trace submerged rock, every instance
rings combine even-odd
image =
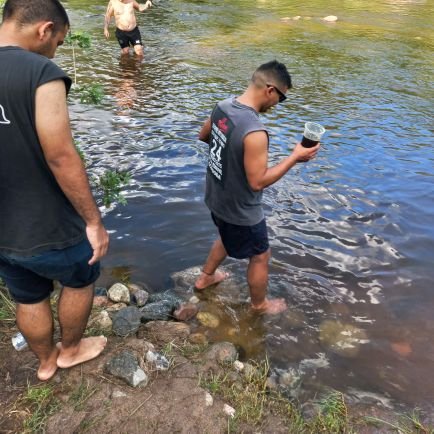
[[[341,355],[348,357],[353,357],[357,355],[360,345],[369,342],[365,331],[350,324],[341,323],[340,321],[326,320],[319,325],[320,333],[319,338],[322,345]]]
[[[197,313],[199,308],[198,308],[197,304],[189,303],[182,303],[177,310],[174,311],[173,316],[179,321],[188,321],[188,320],[193,318]]]
[[[145,372],[141,369],[135,356],[135,355],[127,351],[123,351],[108,361],[104,368],[106,372],[123,380],[133,387],[138,387],[136,386],[144,387],[148,382],[148,377]]]
[[[196,316],[200,323],[205,326],[211,328],[216,328],[219,326],[220,322],[219,318],[215,315],[209,312],[199,312]]]

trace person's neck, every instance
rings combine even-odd
[[[260,110],[261,105],[255,93],[250,87],[246,89],[246,90],[242,95],[236,98],[236,100],[240,103],[253,109],[257,112],[261,111]]]
[[[11,46],[15,46],[20,47],[24,49],[29,49],[29,47],[25,40],[21,35],[21,33],[17,32],[16,26],[13,23],[5,22],[0,26],[0,47]]]

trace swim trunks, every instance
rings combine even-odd
[[[115,34],[121,48],[126,48],[130,46],[141,45],[143,45],[139,28],[136,26],[133,30],[129,31],[124,31],[117,28]]]
[[[233,258],[240,259],[245,259],[262,254],[269,249],[269,243],[265,218],[257,224],[249,226],[236,225],[223,221],[212,213],[211,214],[213,221],[217,227],[223,244],[228,255]]]

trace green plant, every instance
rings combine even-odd
[[[15,322],[15,313],[16,309],[15,304],[11,299],[6,289],[0,288],[0,321]]]
[[[123,205],[127,204],[126,203],[126,199],[122,196],[121,191],[122,187],[126,186],[130,182],[131,178],[130,174],[125,171],[111,170],[107,170],[105,173],[94,180],[95,186],[98,191],[102,194],[102,199],[104,206],[109,207],[113,202],[117,202]]]
[[[319,413],[312,423],[312,429],[318,433],[344,433],[348,432],[348,413],[343,394],[337,391],[331,391],[330,393],[319,401],[319,405],[320,409]]]
[[[84,153],[81,149],[77,142],[74,139],[74,145],[85,167],[86,167],[87,163],[85,154]]]
[[[38,432],[45,432],[45,424],[48,417],[56,411],[59,406],[59,401],[53,396],[53,389],[51,385],[35,386],[28,385],[26,394],[22,399],[23,404],[30,407],[28,410],[30,415],[24,422],[24,431],[33,433]]]
[[[102,85],[95,83],[94,84],[84,85],[79,88],[78,91],[80,95],[80,99],[81,103],[85,103],[100,104],[104,97],[104,91]]]
[[[69,44],[70,45],[77,45],[78,47],[86,49],[86,48],[90,48],[91,44],[91,37],[89,33],[83,31],[79,31],[75,32],[70,31],[65,39],[65,43]]]

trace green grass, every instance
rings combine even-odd
[[[51,415],[59,408],[59,402],[54,396],[52,386],[48,385],[36,386],[31,386],[29,385],[26,393],[22,399],[23,404],[28,407],[29,416],[25,419],[23,427],[25,433],[38,433],[45,432],[45,425],[48,418]]]
[[[330,393],[319,401],[319,413],[315,419],[311,422],[311,429],[317,433],[345,433],[350,432],[348,429],[348,413],[343,394],[337,391],[331,391]]]
[[[78,387],[70,394],[68,402],[72,405],[75,411],[79,411],[84,409],[85,404],[90,397],[98,391],[97,388],[90,385],[89,381],[86,383],[82,380]]]
[[[2,283],[0,283],[0,321],[4,322],[15,323],[15,319],[16,309],[15,304],[10,297],[8,291],[4,288]]]

